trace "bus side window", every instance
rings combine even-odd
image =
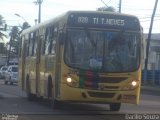
[[[31,56],[32,56],[32,44],[33,46],[32,39],[32,33],[30,33],[29,36],[29,51],[28,55]]]
[[[28,34],[26,37],[25,35],[25,39],[28,41],[26,42],[27,44],[26,50],[27,48],[26,53],[27,51],[26,55],[29,56],[29,51],[30,39],[27,38]]]
[[[52,49],[51,53],[54,54],[55,54],[56,46],[56,38],[54,36],[52,44]]]
[[[53,27],[48,27],[47,29],[46,27],[45,38],[45,54],[48,55],[46,54],[51,54],[52,48],[53,38],[54,34],[53,36],[54,32],[53,31]]]
[[[34,36],[33,40],[34,38],[33,42],[34,40],[33,47],[33,55],[35,56],[37,52],[37,43],[38,35],[37,37],[35,32],[34,34]]]
[[[44,55],[45,53],[46,41],[44,38],[43,36],[42,43],[41,53]]]
[[[35,46],[36,37],[36,33],[34,32],[35,33],[30,33],[29,36],[29,56],[33,56],[34,54],[34,49],[36,49]]]
[[[54,30],[54,29],[53,27],[51,34],[52,32],[52,40],[51,47],[52,45],[51,50],[51,54],[55,54],[56,46],[57,33],[55,32],[58,32]]]
[[[45,35],[45,47],[44,45],[45,51],[46,56],[48,53],[48,47],[49,37],[48,39],[49,30],[50,29],[46,28]]]
[[[37,44],[36,41],[36,32],[33,32],[35,33],[31,33],[33,34],[31,40],[32,38],[32,54],[31,52],[32,56],[35,55],[36,55]]]
[[[45,54],[45,50],[46,44],[45,46],[46,42],[45,37],[45,32],[44,34],[45,29],[43,29],[43,34],[41,38],[42,38],[41,41],[42,39],[41,43],[42,41],[41,46],[41,54],[44,55]]]

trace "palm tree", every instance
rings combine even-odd
[[[9,35],[12,39],[13,40],[17,40],[19,36],[19,28],[17,26],[13,26]]]
[[[29,28],[30,26],[28,22],[24,22],[22,26],[22,30]]]
[[[0,15],[0,26],[3,26],[5,24],[5,20],[3,20],[3,16]],[[0,39],[3,40],[3,37],[8,37],[1,31],[4,30],[0,28]]]
[[[9,63],[10,57],[10,55],[15,56],[18,54],[18,50],[19,38],[19,30],[17,26],[13,26],[13,29],[12,27],[11,31],[9,35],[10,37],[9,45],[8,58],[7,63]]]

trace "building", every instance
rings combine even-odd
[[[151,35],[151,38],[149,51],[148,66],[148,70],[160,70],[160,33],[155,33]],[[144,34],[144,36],[147,43],[148,35],[149,34]]]

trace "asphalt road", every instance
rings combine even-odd
[[[136,117],[143,118],[147,119],[151,115],[159,115],[157,116],[151,116],[152,117],[156,117],[156,119],[160,120],[160,96],[151,93],[149,94],[145,94],[145,92],[142,92],[140,99],[140,104],[138,105],[126,104],[122,104],[122,109],[118,112],[113,112],[109,111],[109,106],[105,104],[66,104],[62,105],[60,109],[56,110],[51,108],[49,102],[42,100],[41,100],[34,102],[29,102],[26,98],[25,93],[21,91],[19,87],[16,85],[4,85],[2,81],[0,83],[0,120],[5,120],[5,117],[15,117],[14,118],[18,117],[17,120],[117,120],[132,119],[132,117],[130,119],[130,115]],[[11,120],[11,118],[10,119],[7,120]]]

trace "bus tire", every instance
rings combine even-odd
[[[119,111],[121,107],[121,103],[110,103],[110,111]]]
[[[27,74],[26,81],[26,91],[27,97],[29,101],[33,101],[35,97],[34,94],[31,93],[31,88],[29,80],[29,76]]]
[[[50,75],[48,78],[47,89],[47,93],[48,99],[52,98],[52,79]]]
[[[50,100],[51,104],[51,108],[54,109],[58,109],[60,106],[61,102],[55,99],[55,97],[52,90],[53,86],[52,82],[52,78],[50,75],[48,78],[48,88],[47,86],[48,90],[47,88],[48,92],[47,90],[48,94],[48,99]]]

